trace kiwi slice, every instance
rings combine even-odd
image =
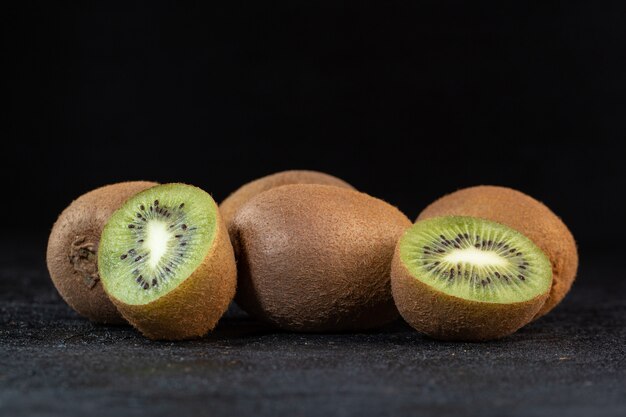
[[[520,232],[532,240],[548,257],[552,263],[553,277],[552,286],[549,297],[535,317],[535,319],[549,312],[561,302],[570,289],[575,279],[578,266],[578,256],[575,239],[570,231],[560,218],[546,206],[539,201],[519,191],[510,188],[495,186],[475,186],[456,191],[437,200],[427,207],[419,216],[419,220],[442,216],[467,216],[483,218],[504,224]]]
[[[55,223],[49,237],[46,258],[47,265],[52,281],[62,298],[77,312],[95,322],[109,324],[122,324],[126,322],[106,295],[101,284],[97,266],[97,252],[102,231],[111,214],[121,206],[126,200],[139,192],[158,184],[146,181],[130,181],[103,186],[82,195],[71,203],[61,214]]]
[[[233,251],[217,207],[210,195],[198,188],[183,184],[166,184],[151,188],[134,196],[113,214],[103,230],[98,258],[100,275],[106,292],[118,309],[126,319],[148,337],[155,339],[183,339],[201,336],[213,328],[228,306],[235,293],[236,272]]]
[[[403,236],[397,245],[392,268],[392,289],[395,302],[401,314],[410,325],[434,338],[445,340],[487,340],[502,337],[512,333],[529,322],[541,307],[548,296],[552,281],[552,273],[549,259],[531,240],[513,229],[498,223],[478,218],[447,216],[416,222]]]

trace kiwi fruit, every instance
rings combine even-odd
[[[62,212],[53,226],[49,237],[46,257],[47,265],[52,281],[62,298],[79,314],[97,323],[120,324],[126,323],[105,293],[101,285],[97,267],[97,254],[101,234],[106,222],[114,211],[120,207],[126,200],[139,192],[158,184],[145,181],[133,181],[108,185],[93,190],[81,196],[74,201]]]
[[[165,184],[153,187],[137,194],[111,215],[102,233],[98,255],[98,268],[105,291],[126,320],[151,339],[174,340],[200,337],[212,330],[225,311],[234,296],[236,284],[236,268],[232,247],[217,206],[209,194],[198,188],[183,184]]]
[[[552,280],[552,273],[549,259],[531,240],[513,229],[501,224],[483,219],[468,217],[446,216],[419,221],[409,228],[398,242],[393,259],[391,277],[393,297],[401,315],[412,327],[436,339],[444,340],[481,341],[500,338],[510,334],[531,321],[548,297]]]
[[[407,217],[396,208],[379,199],[347,188],[314,184],[283,185],[259,194],[242,206],[234,217],[230,230],[238,262],[239,278],[236,302],[252,316],[287,330],[302,332],[336,332],[374,328],[395,320],[399,316],[391,295],[390,282],[391,262],[397,239],[411,224]]]
[[[558,216],[542,203],[519,191],[505,187],[493,186],[475,186],[454,192],[439,199],[430,205],[419,215],[418,220],[447,215],[479,217],[507,225],[528,237],[547,255],[551,262],[553,275],[552,287],[548,299],[536,315],[535,319],[545,315],[561,302],[570,289],[575,279],[578,266],[578,256],[576,244],[571,232]]]
[[[338,178],[322,172],[307,170],[288,170],[268,175],[250,182],[242,186],[225,199],[220,205],[220,210],[226,224],[229,227],[238,209],[254,196],[263,192],[282,185],[297,184],[312,184],[331,185],[345,188],[354,189],[350,184]]]

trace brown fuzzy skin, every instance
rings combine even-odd
[[[454,341],[486,341],[500,338],[511,334],[531,321],[544,303],[548,296],[548,292],[525,302],[506,304],[479,302],[470,300],[466,300],[443,293],[412,276],[400,259],[399,243],[392,262],[391,282],[394,300],[401,315],[407,323],[417,330],[439,340]]]
[[[127,321],[147,337],[154,340],[180,340],[197,338],[205,335],[212,330],[226,311],[235,294],[237,277],[234,253],[225,226],[216,206],[217,219],[215,239],[205,258],[195,271],[177,287],[163,296],[147,304],[139,305],[127,304],[110,295],[112,301]]]
[[[263,192],[279,186],[293,184],[312,184],[331,185],[344,188],[355,189],[350,184],[338,178],[325,173],[307,170],[290,170],[276,173],[255,180],[243,185],[224,200],[220,205],[220,210],[226,224],[229,229],[237,210],[253,197]]]
[[[398,315],[391,295],[390,280],[391,261],[397,239],[411,224],[407,217],[396,208],[383,201],[357,191],[325,185],[298,184],[278,187],[258,195],[242,207],[234,218],[231,228],[239,270],[239,289],[236,300],[239,305],[253,316],[271,323],[283,329],[302,332],[335,332],[375,328],[395,320]]]
[[[548,257],[552,263],[553,280],[550,295],[534,319],[546,314],[559,304],[569,291],[575,279],[578,266],[578,253],[574,238],[565,224],[548,207],[531,197],[518,191],[506,187],[490,186],[477,186],[460,190],[440,198],[430,205],[419,215],[418,220],[447,215],[456,215],[477,217],[502,223],[516,230],[530,238]]]
[[[97,251],[102,231],[111,214],[127,200],[139,192],[159,184],[153,182],[135,181],[107,185],[84,194],[70,204],[61,214],[53,227],[49,238],[46,257],[48,269],[53,282],[62,298],[78,313],[97,323],[114,324],[122,324],[126,323],[109,299],[103,290],[97,268]]]

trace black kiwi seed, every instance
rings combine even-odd
[[[157,285],[157,281],[154,277],[152,281],[152,286],[156,286]]]
[[[129,223],[128,228],[133,229],[131,228],[135,228],[135,225],[134,224],[130,224]]]
[[[146,290],[149,288],[149,284],[148,283],[144,283],[143,285],[143,289]]]
[[[145,210],[145,206],[143,205],[144,204],[140,205],[140,210],[144,211]]]
[[[184,203],[182,203],[179,205],[179,209],[182,209],[184,207]]]
[[[137,256],[135,259],[135,261],[140,261],[142,258],[142,256]]]
[[[185,230],[187,229],[187,225],[186,224],[182,224],[181,227],[184,231]]]
[[[155,206],[158,206],[159,205],[159,201],[157,200],[155,200],[154,203]]]

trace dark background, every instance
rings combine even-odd
[[[9,221],[4,230],[46,234],[60,211],[74,198],[95,187],[117,181],[135,179],[188,182],[206,189],[219,201],[246,181],[280,170],[305,168],[325,171],[345,179],[359,189],[399,206],[411,218],[438,196],[472,184],[498,184],[517,188],[545,202],[570,226],[583,250],[603,250],[623,232],[624,152],[618,149],[626,138],[626,7],[625,2],[475,2],[438,0],[410,2],[230,2],[228,7],[207,2],[183,6],[161,1],[140,3],[82,2],[75,4],[24,2],[3,12],[3,91],[8,104],[2,125],[4,191],[11,203],[2,204],[5,218],[18,219],[26,214],[28,222]]]

